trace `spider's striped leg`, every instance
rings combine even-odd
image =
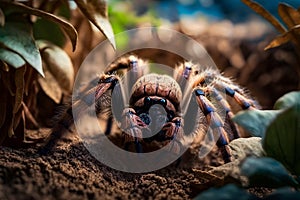
[[[124,148],[127,152],[129,150],[130,144],[134,143],[137,154],[142,152],[142,147],[140,142],[142,141],[143,135],[142,130],[143,128],[147,128],[147,125],[141,120],[139,116],[137,116],[135,110],[131,108],[125,108],[123,112],[123,118],[121,124],[122,132],[124,139]]]
[[[229,104],[220,93],[217,89],[213,88],[208,88],[209,92],[214,99],[217,100],[222,107],[226,113],[226,118],[228,118],[228,124],[230,125],[230,129],[231,129],[233,135],[233,139],[236,139],[240,137],[237,126],[233,123],[232,119],[234,116],[233,111],[232,113],[231,106]]]
[[[208,126],[212,129],[214,136],[215,137],[219,137],[217,141],[217,145],[219,148],[222,154],[223,158],[225,162],[229,162],[232,160],[230,159],[231,155],[230,152],[227,146],[229,142],[229,139],[227,134],[225,130],[224,129],[224,122],[216,111],[216,109],[212,103],[208,100],[203,89],[202,89],[198,87],[194,90],[196,96],[196,100],[198,104],[198,105],[205,116],[207,121]]]
[[[179,154],[182,149],[182,144],[180,140],[183,139],[183,119],[180,117],[174,117],[171,122],[167,122],[162,128],[162,130],[164,138],[161,139],[171,141],[171,144],[169,150],[170,151],[176,154]]]
[[[51,151],[56,145],[59,139],[63,136],[66,131],[72,132],[69,127],[74,123],[73,115],[73,111],[79,114],[87,111],[89,107],[93,105],[96,101],[96,112],[100,112],[100,106],[97,107],[97,102],[101,102],[102,96],[107,90],[114,88],[114,87],[118,81],[118,77],[114,75],[103,75],[100,79],[98,85],[89,90],[84,92],[84,94],[80,95],[80,99],[73,103],[73,105],[67,109],[65,111],[62,115],[58,121],[57,125],[52,129],[52,132],[46,140],[45,145],[39,150],[39,154],[45,155],[51,152]]]
[[[257,109],[258,106],[256,102],[253,100],[245,96],[246,95],[242,93],[239,88],[235,88],[231,85],[227,83],[219,81],[215,83],[216,87],[220,90],[218,91],[225,91],[226,95],[227,95],[234,99],[242,109],[246,110],[249,109]]]

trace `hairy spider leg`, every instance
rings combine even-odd
[[[141,59],[139,59],[135,56],[133,55],[129,55],[131,56],[124,57],[117,60],[117,62],[111,64],[105,72],[106,74],[110,74],[117,73],[121,70],[125,70],[125,74],[127,72],[126,76],[124,76],[124,82],[120,81],[116,85],[114,89],[113,89],[115,94],[112,99],[112,105],[119,105],[112,108],[114,114],[114,118],[119,122],[123,121],[122,120],[122,114],[127,102],[129,91],[132,86],[136,81],[139,78],[148,72],[148,66],[146,62]],[[109,135],[111,131],[113,123],[113,119],[112,112],[107,120],[107,124],[105,134]],[[123,72],[122,77],[124,74]]]
[[[258,105],[257,104],[254,100],[247,98],[246,96],[236,89],[233,88],[230,84],[219,81],[216,81],[215,86],[216,84],[216,88],[219,88],[219,91],[225,91],[225,94],[229,96],[234,99],[243,110],[248,110],[257,109]]]
[[[234,115],[229,104],[220,93],[218,90],[212,87],[208,87],[207,89],[210,94],[214,99],[218,101],[218,102],[222,107],[226,113],[226,118],[228,118],[227,122],[228,122],[232,132],[233,138],[234,139],[240,138],[240,135],[237,127],[233,122],[232,117],[233,119]]]
[[[221,152],[224,161],[226,162],[230,162],[231,160],[231,156],[230,152],[228,148],[229,139],[225,130],[223,126],[224,126],[224,122],[216,111],[216,109],[214,106],[207,98],[203,88],[198,87],[194,89],[194,94],[196,95],[196,99],[199,107],[203,113],[206,118],[207,122],[207,123],[212,130],[214,135],[214,137],[219,137],[217,141],[217,145],[219,148]]]
[[[102,75],[100,78],[98,85],[87,91],[82,95],[80,99],[73,103],[73,106],[65,110],[63,115],[62,116],[59,120],[56,126],[54,127],[52,132],[46,140],[46,142],[44,146],[40,149],[38,153],[42,155],[46,155],[49,154],[56,145],[59,139],[63,136],[66,131],[72,132],[72,130],[70,130],[70,126],[72,125],[74,121],[73,116],[73,110],[74,108],[75,112],[81,113],[79,112],[84,112],[95,102],[100,101],[102,95],[108,90],[114,87],[118,81],[118,77],[114,75]],[[99,110],[96,109],[96,112],[99,112]]]
[[[123,118],[121,126],[124,139],[124,148],[127,152],[129,150],[130,144],[134,143],[135,145],[136,151],[137,153],[141,153],[142,152],[142,148],[140,143],[143,137],[142,130],[143,128],[147,128],[147,124],[146,124],[141,120],[139,116],[137,116],[135,110],[132,108],[126,108],[123,113]]]
[[[168,122],[163,126],[162,131],[166,132],[165,133],[165,138],[166,140],[170,140],[172,142],[170,147],[169,150],[170,151],[176,154],[179,154],[182,148],[182,144],[180,140],[184,139],[183,138],[183,119],[180,117],[174,117],[171,122]]]

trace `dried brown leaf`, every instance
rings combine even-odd
[[[55,78],[52,74],[48,69],[45,62],[43,62],[43,67],[45,75],[45,77],[44,78],[40,76],[38,78],[38,82],[45,93],[48,96],[56,103],[60,103],[62,96],[62,92],[61,88]]]
[[[36,127],[34,128],[39,128],[39,125],[35,118],[32,114],[29,109],[25,104],[23,101],[22,104],[24,113],[24,117],[30,121],[28,122],[30,122]],[[25,120],[24,118],[23,120]]]
[[[290,29],[296,25],[300,24],[300,12],[289,5],[288,4],[280,3],[278,7],[278,12],[283,21],[287,24],[288,28]]]
[[[16,2],[10,2],[2,1],[0,7],[6,9],[10,9],[14,12],[24,13],[41,17],[45,19],[53,22],[59,25],[59,27],[63,29],[70,39],[73,47],[73,52],[76,48],[77,40],[78,35],[76,30],[73,26],[73,25],[66,21],[50,13],[24,5],[24,4]]]
[[[42,57],[44,62],[45,62],[48,69],[52,74],[54,78],[55,78],[62,89],[68,93],[71,92],[73,86],[74,78],[74,68],[71,60],[67,53],[62,49],[59,47],[47,41],[37,41],[38,46],[41,50]]]
[[[1,128],[5,121],[6,116],[7,100],[7,93],[8,92],[4,91],[4,86],[3,88],[2,82],[0,87],[2,92],[0,100],[0,111],[1,109],[0,116],[0,128]]]
[[[1,78],[3,82],[3,83],[9,92],[11,96],[15,96],[15,90],[16,92],[14,81],[13,73],[7,72],[3,70],[0,70]]]
[[[258,3],[254,1],[250,0],[242,0],[243,4],[244,3],[252,9],[257,13],[263,17],[267,20],[281,33],[282,33],[286,32],[286,28],[271,14],[263,7]]]
[[[1,8],[0,9],[0,26],[2,26],[3,27],[5,23],[5,16]]]
[[[295,26],[287,32],[278,36],[267,45],[264,50],[266,50],[277,47],[281,45],[290,41],[294,41],[295,34],[296,35],[300,36],[300,25],[297,25]]]
[[[23,109],[19,109],[17,113],[14,114],[13,129],[13,130],[17,130],[16,129],[18,126],[22,117]],[[21,103],[22,105],[22,102]]]
[[[3,71],[5,72],[9,72],[9,67],[7,63],[1,60],[0,61],[0,65]]]
[[[107,1],[103,0],[92,0],[88,1],[82,0],[75,0],[75,1],[79,8],[86,17],[101,31],[110,42],[114,49],[116,49],[116,46],[113,31],[110,23],[108,19],[107,8]]]
[[[15,74],[15,78],[16,92],[14,105],[13,109],[13,113],[17,113],[20,107],[23,100],[24,88],[24,75],[26,70],[26,66],[16,69]]]
[[[37,73],[36,72],[33,68],[29,67],[26,71],[25,77],[26,75],[25,83],[25,85],[24,92],[27,97],[29,93],[29,91],[31,88],[29,87],[32,87],[33,80],[37,79],[36,78]]]

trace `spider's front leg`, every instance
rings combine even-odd
[[[231,160],[231,155],[230,151],[228,147],[229,139],[225,130],[224,129],[224,122],[216,111],[216,109],[212,103],[208,100],[203,89],[199,87],[196,87],[194,91],[196,98],[197,103],[201,110],[205,116],[207,121],[207,123],[212,130],[213,132],[214,137],[218,137],[217,144],[221,152],[223,158],[225,162],[230,162]]]
[[[96,113],[100,113],[104,106],[100,106],[103,99],[103,94],[110,89],[113,89],[119,81],[119,78],[115,75],[107,75],[105,74],[100,77],[98,84],[94,87],[86,91],[74,102],[72,106],[68,107],[61,116],[56,125],[52,130],[52,133],[46,139],[45,145],[42,146],[39,150],[39,154],[44,155],[49,154],[56,145],[59,139],[67,132],[71,132],[70,127],[74,122],[73,115],[73,111],[80,115],[80,113],[86,112],[90,106],[91,106],[95,103],[96,108]],[[111,129],[108,126],[107,129]]]
[[[164,134],[164,140],[169,140],[171,143],[169,150],[170,151],[178,155],[182,149],[182,144],[180,140],[184,139],[183,138],[184,133],[183,128],[183,119],[180,117],[174,117],[171,122],[167,122],[163,127],[162,130]]]
[[[123,131],[122,133],[124,138],[124,148],[127,152],[129,149],[130,144],[134,143],[137,154],[142,152],[141,142],[143,137],[142,129],[147,129],[147,124],[145,124],[139,116],[138,116],[133,108],[125,108],[123,112],[123,118],[121,122],[121,127]]]

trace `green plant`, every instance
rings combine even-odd
[[[74,51],[76,47],[78,36],[77,32],[71,23],[63,18],[72,18],[69,1],[51,0],[34,1],[28,0],[21,3],[11,0],[0,0],[0,85],[2,96],[0,103],[0,144],[4,144],[12,146],[20,145],[25,143],[25,128],[31,125],[35,126],[39,126],[35,118],[39,109],[36,96],[41,89],[44,93],[58,104],[62,99],[62,94],[70,92],[73,83],[74,73],[72,62],[69,57],[62,48],[65,43],[64,37],[67,36],[70,40]],[[89,1],[79,0],[74,0],[77,6],[88,20],[96,26],[109,40],[115,49],[115,42],[113,38],[113,32],[108,17],[106,1],[100,0],[93,0]],[[45,40],[37,40],[36,38]]]
[[[273,158],[279,161],[289,170],[295,175],[300,176],[300,149],[298,148],[300,144],[300,92],[299,91],[295,92],[291,92],[285,95],[277,100],[274,106],[274,110],[263,110],[247,111],[243,111],[237,114],[234,118],[235,122],[243,127],[250,132],[253,136],[259,136],[263,138],[263,147],[268,156]]]
[[[252,110],[240,112],[232,119],[238,124],[247,130],[251,135],[258,137],[262,137],[262,146],[266,154],[266,157],[250,157],[243,160],[240,166],[240,174],[248,178],[248,184],[243,186],[248,188],[257,187],[276,188],[275,191],[263,198],[264,199],[271,199],[275,198],[282,199],[295,199],[300,197],[300,156],[299,148],[300,142],[300,91],[288,93],[277,100],[274,106],[274,110]],[[196,199],[208,198],[217,199],[235,199],[236,194],[245,199],[258,199],[257,197],[250,194],[243,188],[233,185],[226,185],[220,189],[214,188],[200,194]]]

